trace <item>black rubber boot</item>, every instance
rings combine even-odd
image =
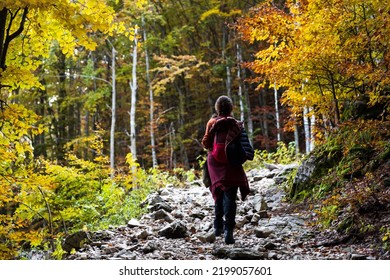
[[[228,244],[234,244],[235,242],[235,240],[233,236],[233,230],[225,230],[224,235],[225,239],[225,243]]]

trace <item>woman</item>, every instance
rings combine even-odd
[[[213,117],[208,121],[205,134],[202,140],[202,144],[208,151],[207,161],[211,184],[210,188],[215,204],[215,212],[214,227],[215,235],[218,236],[224,232],[225,244],[234,244],[233,230],[235,226],[236,204],[237,191],[240,189],[241,197],[243,201],[249,193],[249,187],[246,175],[241,163],[236,161],[233,156],[226,152],[228,146],[239,137],[242,130],[243,124],[232,117],[233,104],[231,99],[226,96],[220,96],[215,103],[215,108],[217,115]]]

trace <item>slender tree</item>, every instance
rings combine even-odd
[[[116,87],[116,50],[113,45],[112,48],[112,56],[111,69],[112,73],[111,84],[112,89],[111,104],[111,117],[110,138],[110,163],[111,175],[113,178],[115,171],[115,137],[116,115],[116,104],[117,100]]]
[[[154,118],[154,94],[151,82],[150,75],[150,64],[149,59],[150,61],[147,43],[147,35],[145,21],[145,17],[143,14],[142,19],[143,35],[145,54],[146,75],[146,79],[149,92],[149,96],[150,108],[149,112],[150,130],[151,147],[152,159],[152,164],[153,168],[157,167],[158,163],[157,160],[155,142],[155,135],[154,131],[155,127]]]
[[[138,44],[138,27],[135,27],[134,30],[133,48],[132,55],[132,77],[129,83],[131,91],[131,104],[129,113],[130,115],[130,149],[133,159],[137,159],[136,135],[136,118],[135,118],[137,102],[137,66]]]

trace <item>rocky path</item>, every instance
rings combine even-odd
[[[284,201],[285,193],[280,185],[285,179],[285,174],[297,166],[270,166],[266,169],[248,171],[248,178],[250,182],[251,194],[246,201],[238,200],[238,207],[235,234],[236,243],[232,245],[225,245],[222,237],[215,237],[213,233],[213,201],[210,192],[198,182],[193,183],[185,188],[175,188],[175,186],[168,186],[157,193],[150,195],[144,203],[148,208],[149,212],[138,220],[132,220],[126,225],[107,230],[90,233],[89,242],[77,250],[75,254],[69,255],[66,259],[112,259],[116,260],[141,259],[179,259],[183,260],[200,259],[359,259],[376,259],[375,251],[362,245],[351,245],[343,244],[330,246],[311,228],[307,224],[311,218],[311,212],[295,213],[288,210],[288,205]],[[75,240],[67,239],[66,244],[78,244]]]

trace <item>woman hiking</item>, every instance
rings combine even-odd
[[[233,233],[235,225],[236,210],[237,206],[236,201],[238,189],[240,189],[241,199],[244,200],[249,193],[249,187],[246,175],[242,166],[242,162],[234,152],[232,143],[237,143],[237,141],[243,131],[243,123],[238,121],[231,116],[233,108],[232,100],[226,96],[220,96],[215,103],[215,108],[217,115],[212,117],[207,123],[205,134],[202,140],[202,145],[208,150],[207,165],[211,183],[209,187],[215,202],[215,207],[214,230],[216,237],[224,233],[225,244],[235,244]],[[248,145],[253,149],[248,140],[244,145]]]

